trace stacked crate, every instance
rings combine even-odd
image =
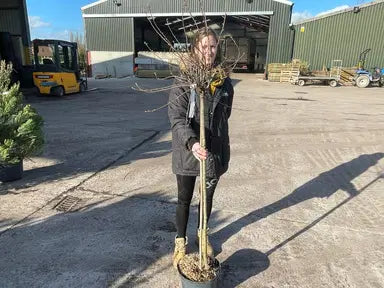
[[[290,82],[292,78],[299,75],[301,63],[300,60],[295,59],[290,63],[272,63],[268,65],[268,80],[271,82],[278,82],[283,83]]]
[[[268,80],[271,82],[280,82],[281,75],[281,71],[286,68],[289,64],[283,63],[272,63],[268,65]]]

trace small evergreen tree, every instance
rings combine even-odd
[[[11,85],[11,74],[13,69],[11,64],[6,65],[5,61],[1,61],[0,64],[0,167],[6,165],[15,164],[27,157],[34,155],[34,153],[41,151],[44,143],[43,130],[42,132],[43,120],[31,106],[23,104],[23,98],[22,94],[19,90],[19,83]]]

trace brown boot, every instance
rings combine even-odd
[[[173,265],[176,270],[177,268],[178,263],[186,254],[186,248],[187,242],[186,238],[175,238],[175,247],[173,257]]]
[[[211,259],[215,259],[213,258],[215,257],[213,248],[209,241],[208,236],[207,234],[207,254]],[[200,230],[201,229],[198,229],[196,241],[196,245],[199,246]]]

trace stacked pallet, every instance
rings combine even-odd
[[[136,77],[142,77],[153,78],[160,77],[158,78],[167,77],[178,73],[179,69],[179,56],[174,53],[170,52],[156,52],[145,51],[141,52],[138,52],[138,57],[135,58],[136,70]]]
[[[280,63],[272,63],[268,65],[268,80],[271,82],[280,82],[281,72],[288,64]]]
[[[290,82],[292,78],[298,75],[299,75],[300,67],[301,63],[300,60],[294,60],[290,63],[272,63],[268,65],[268,80],[271,82]]]
[[[280,82],[283,83],[290,82],[290,80],[292,77],[292,71],[290,70],[283,70],[285,69],[281,70],[281,74],[279,83]]]
[[[304,69],[308,69],[308,64],[305,62],[300,61],[302,60],[297,59],[293,59],[292,61],[292,65],[291,72],[292,76],[297,76],[299,75],[301,70]]]

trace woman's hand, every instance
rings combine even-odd
[[[192,149],[191,150],[195,158],[199,160],[205,160],[207,158],[208,154],[207,150],[201,147],[199,143],[200,142],[196,142],[192,147]]]

